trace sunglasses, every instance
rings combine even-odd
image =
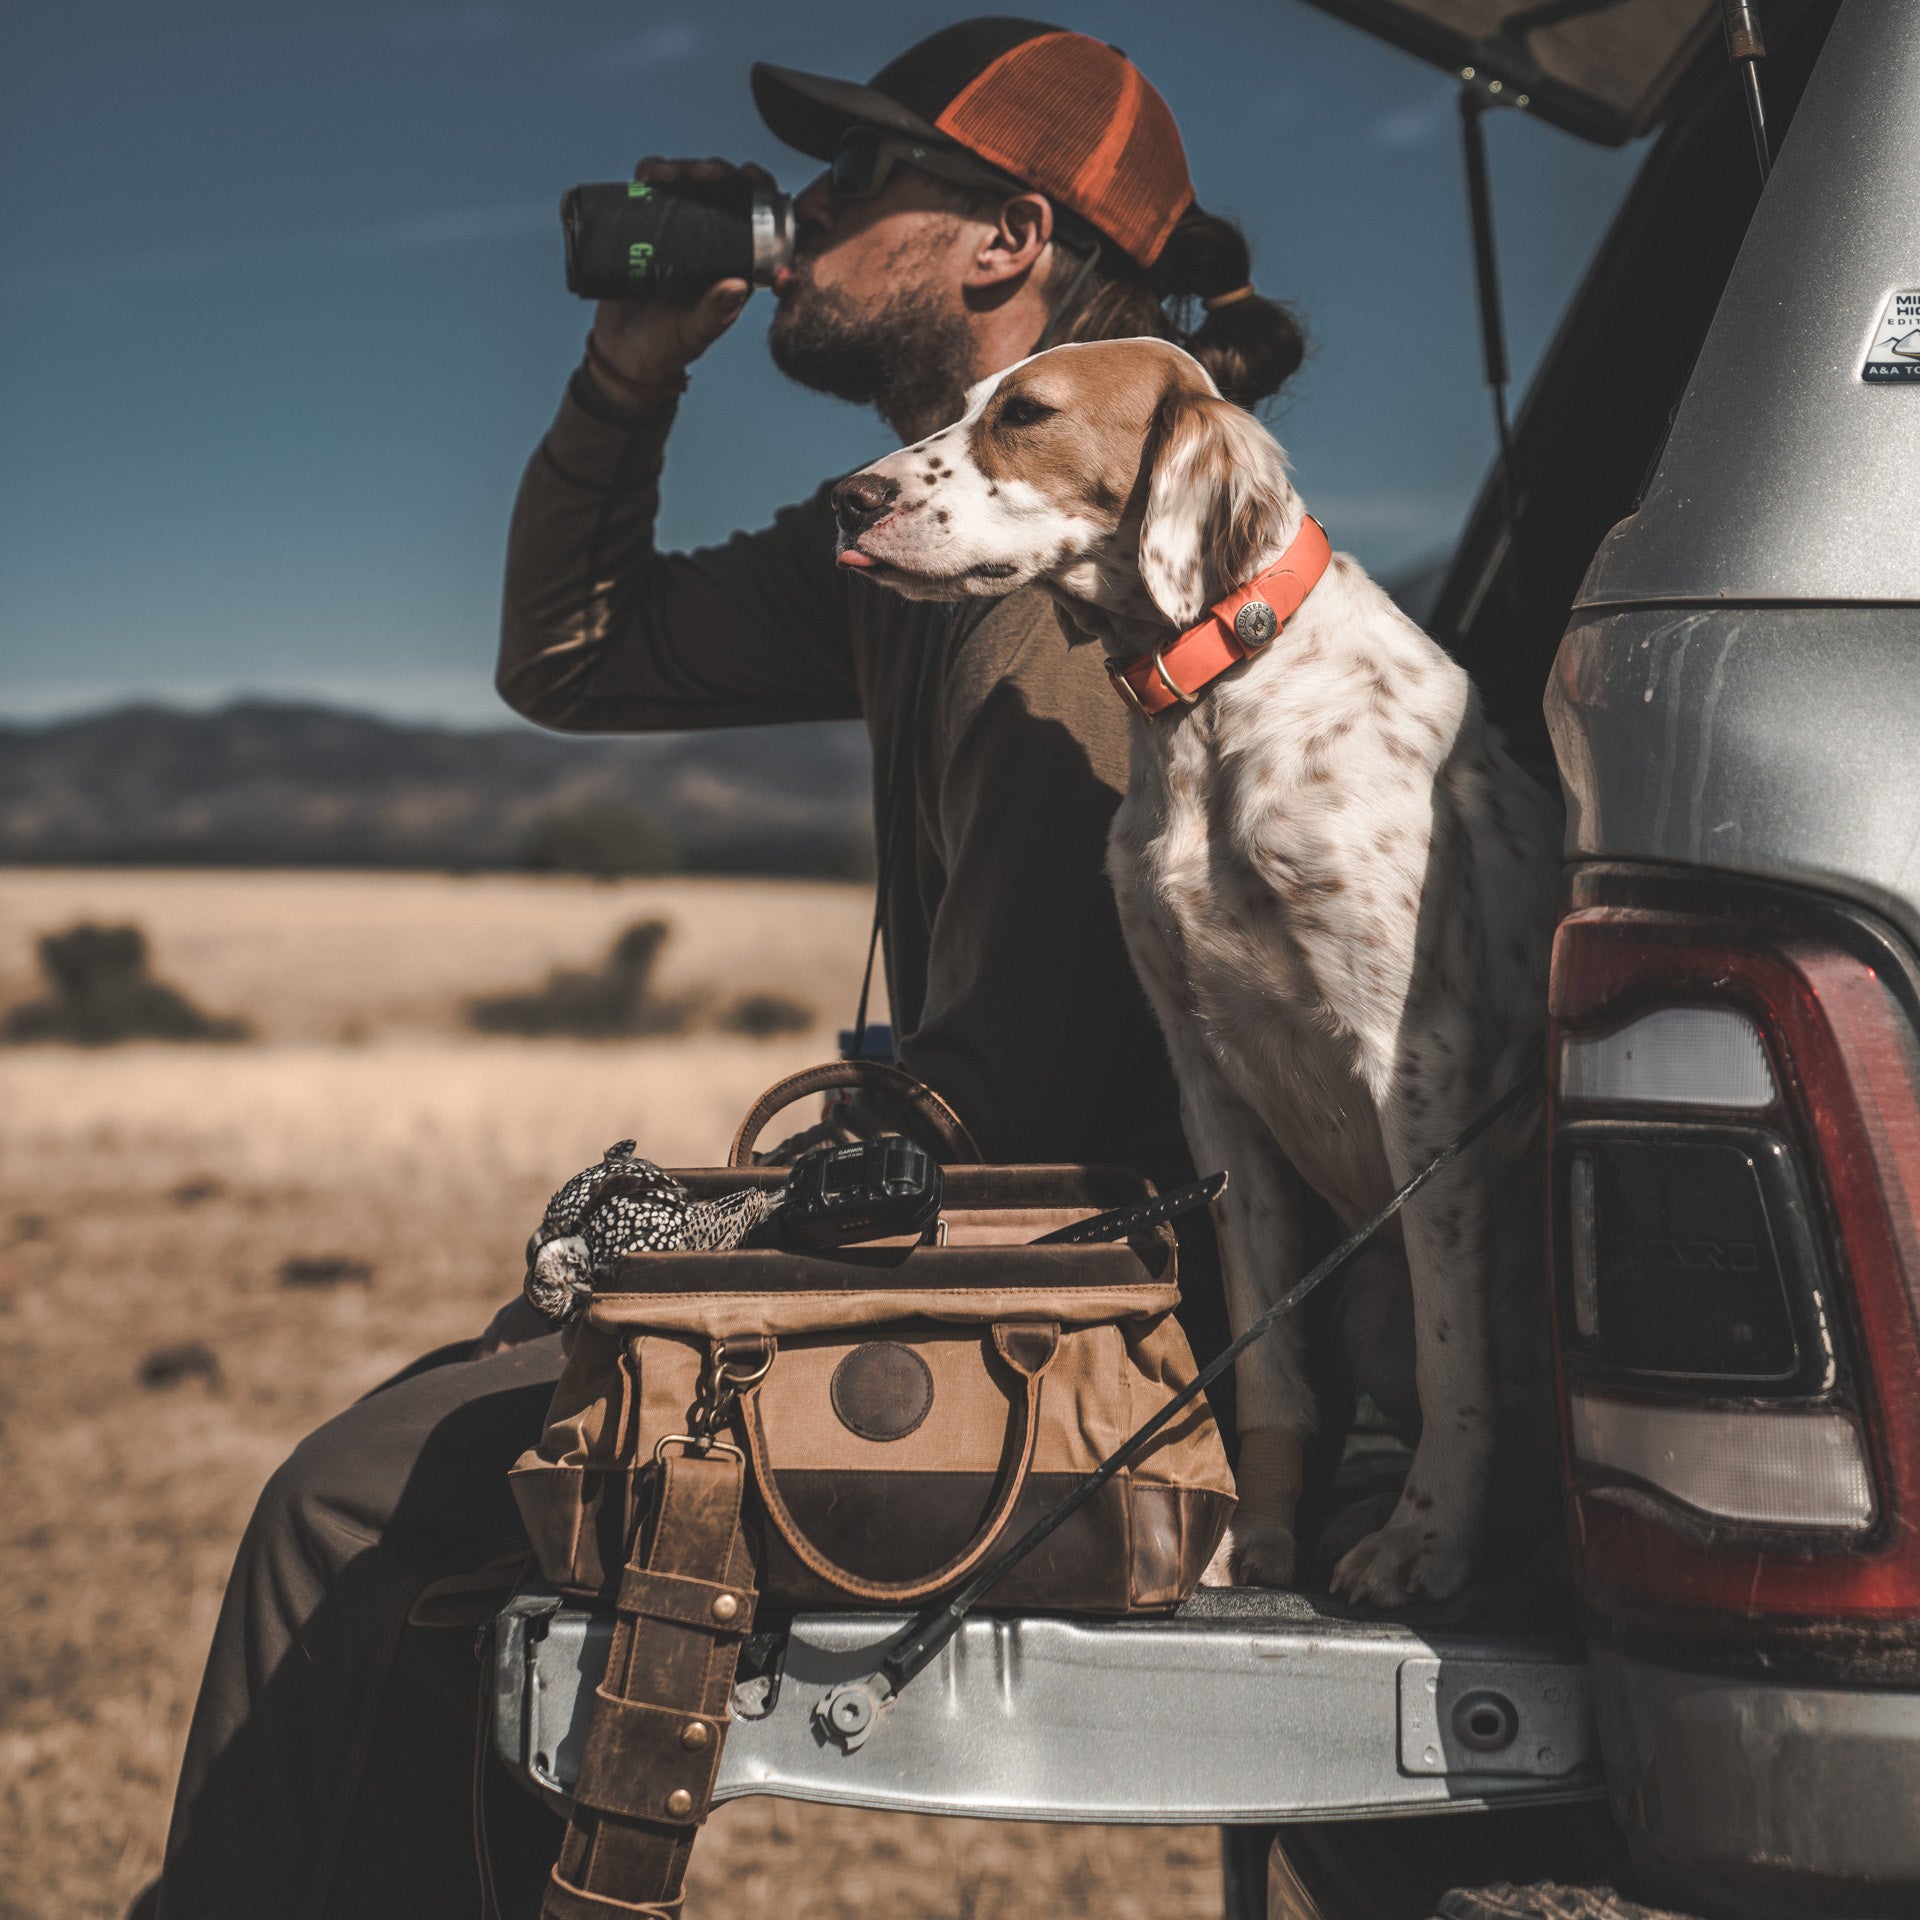
[[[1023,192],[1021,184],[975,160],[962,149],[929,144],[867,128],[855,127],[844,134],[833,155],[827,177],[828,189],[836,200],[855,201],[872,198],[882,191],[896,166],[909,166],[953,184],[1004,194]]]

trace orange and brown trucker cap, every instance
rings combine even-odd
[[[849,128],[868,127],[958,146],[1087,221],[1143,267],[1152,265],[1194,196],[1180,134],[1165,100],[1121,52],[1090,36],[1023,19],[983,16],[940,30],[902,53],[862,85],[757,62],[751,76],[756,106],[776,137],[814,158],[829,160]]]

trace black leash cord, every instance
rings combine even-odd
[[[894,1694],[935,1659],[980,1600],[1018,1562],[1040,1545],[1146,1448],[1147,1444],[1270,1328],[1353,1258],[1414,1194],[1461,1155],[1537,1086],[1542,1073],[1538,1065],[1529,1069],[1459,1135],[1272,1306],[1262,1313],[1185,1387],[1177,1393],[1017,1541],[962,1586],[946,1603],[929,1609],[913,1621],[880,1662],[878,1672]]]
[[[854,1059],[867,1059],[866,1032],[870,993],[898,852],[901,798],[911,776],[913,736],[918,726],[926,672],[928,645],[924,641],[916,650],[905,701],[905,717],[892,741],[876,832],[875,903],[866,958],[856,1009],[854,1031]],[[946,626],[950,635],[954,619],[951,608]]]

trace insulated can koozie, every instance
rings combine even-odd
[[[738,277],[763,286],[793,257],[792,201],[742,177],[661,185],[638,181],[583,185],[571,189],[561,201],[568,289],[583,298],[614,301],[643,298],[693,298],[720,279]]]

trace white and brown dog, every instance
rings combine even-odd
[[[1056,347],[975,386],[961,421],[845,480],[836,491],[841,563],[911,598],[996,597],[1033,582],[1053,594],[1069,639],[1097,640],[1136,715],[1129,791],[1114,821],[1108,859],[1130,952],[1166,1032],[1195,1163],[1232,1176],[1217,1210],[1229,1313],[1237,1332],[1302,1273],[1301,1177],[1354,1225],[1539,1059],[1559,836],[1558,807],[1494,742],[1466,674],[1346,555],[1332,556],[1289,481],[1282,450],[1250,415],[1222,399],[1197,361],[1166,342],[1144,339]],[[1420,1429],[1414,1462],[1392,1514],[1339,1560],[1335,1587],[1381,1604],[1454,1593],[1470,1573],[1500,1455],[1552,1458],[1537,1110],[1488,1136],[1419,1194],[1349,1279],[1343,1325],[1358,1384]],[[1285,1322],[1238,1362],[1241,1508],[1208,1578],[1283,1585],[1296,1574],[1295,1511],[1314,1408],[1298,1328]]]

